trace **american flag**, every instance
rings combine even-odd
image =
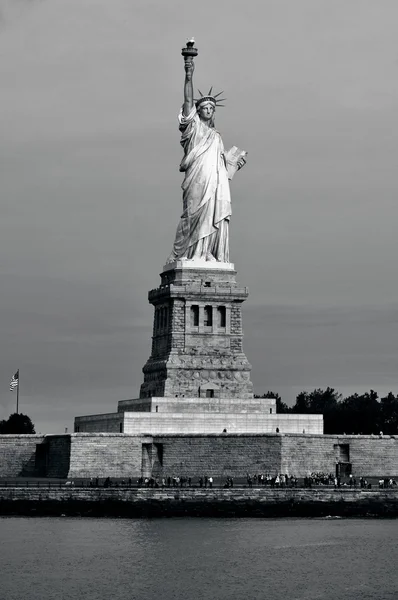
[[[10,391],[12,391],[18,387],[19,383],[19,368],[18,370],[15,374],[11,379],[10,384]]]

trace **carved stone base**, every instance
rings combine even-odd
[[[250,378],[251,367],[243,351],[241,305],[248,295],[248,289],[237,286],[236,275],[232,263],[217,263],[202,261],[178,261],[167,266],[161,275],[161,286],[149,293],[149,300],[155,309],[152,350],[151,356],[144,367],[144,381],[140,393],[141,398],[156,396],[184,397],[253,398],[253,388]]]

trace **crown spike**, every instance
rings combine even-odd
[[[213,87],[212,85],[207,95],[203,95],[203,93],[199,90],[198,90],[201,96],[199,99],[195,99],[194,102],[195,101],[197,107],[201,105],[202,103],[206,102],[210,102],[216,107],[220,107],[218,106],[224,107],[225,105],[219,103],[226,100],[226,98],[219,98],[219,96],[225,92],[222,91],[214,95],[212,95]]]

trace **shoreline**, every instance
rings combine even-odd
[[[353,517],[394,518],[398,517],[398,489],[361,490],[357,489],[296,489],[292,488],[278,489],[244,488],[220,489],[180,488],[153,489],[147,488],[78,488],[9,487],[0,489],[0,516],[61,516],[150,518],[167,517],[260,517],[264,518],[291,517]]]

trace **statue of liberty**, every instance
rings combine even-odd
[[[215,111],[222,99],[218,99],[222,92],[213,96],[211,88],[208,94],[204,95],[199,91],[201,97],[195,101],[193,88],[194,57],[198,52],[193,46],[195,40],[190,40],[182,51],[185,61],[184,102],[178,118],[184,156],[180,165],[180,171],[186,173],[182,184],[183,196],[183,212],[178,225],[172,252],[167,263],[180,259],[200,259],[208,261],[229,262],[229,222],[231,215],[231,202],[229,182],[234,172],[244,166],[246,153],[233,146],[229,152],[225,152],[221,137],[214,125]]]

